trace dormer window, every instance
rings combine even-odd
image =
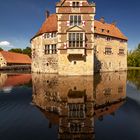
[[[55,38],[57,35],[57,33],[55,32],[51,33],[45,33],[44,35],[44,39],[49,38],[47,39],[51,38]]]
[[[74,2],[73,1],[72,6],[75,8],[79,7],[80,3],[79,5],[79,2]]]
[[[102,32],[104,32],[104,29],[101,29]]]
[[[106,41],[111,41],[111,38],[109,37],[105,38],[108,40]]]

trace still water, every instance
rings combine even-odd
[[[66,77],[54,75],[36,74],[7,74],[1,73],[0,76],[0,140],[70,140],[140,140],[140,71],[131,70],[127,72],[113,73],[107,73],[97,74],[93,77],[91,76],[77,77]]]

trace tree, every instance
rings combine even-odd
[[[13,48],[9,50],[9,52],[22,53],[22,49],[20,48]]]
[[[139,67],[140,67],[140,44],[138,44],[138,47],[132,51],[131,50],[128,54],[127,62],[128,60],[128,66]]]
[[[138,50],[140,50],[140,44],[138,44]]]
[[[4,51],[3,50],[0,46],[0,51]]]
[[[27,54],[30,58],[31,56],[31,48],[29,47],[25,47],[27,48],[23,49],[22,53],[23,51],[23,54]]]
[[[30,58],[31,56],[31,48],[29,47],[24,48],[26,49],[17,48],[13,48],[8,51],[11,52],[12,52],[25,54],[29,56]]]

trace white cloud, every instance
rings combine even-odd
[[[0,46],[2,47],[6,47],[10,46],[10,42],[6,41],[0,41]]]

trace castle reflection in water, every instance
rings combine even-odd
[[[78,139],[80,140],[85,139],[91,140],[95,139],[95,124],[94,126],[95,119],[103,120],[104,115],[115,115],[115,111],[119,109],[124,102],[126,97],[126,81],[127,75],[124,71],[120,73],[104,73],[94,76],[94,79],[92,76],[76,77],[63,77],[55,75],[37,74],[32,74],[33,90],[33,103],[43,112],[46,117],[50,122],[49,127],[51,128],[52,125],[58,125],[58,139],[73,139],[71,140]]]

